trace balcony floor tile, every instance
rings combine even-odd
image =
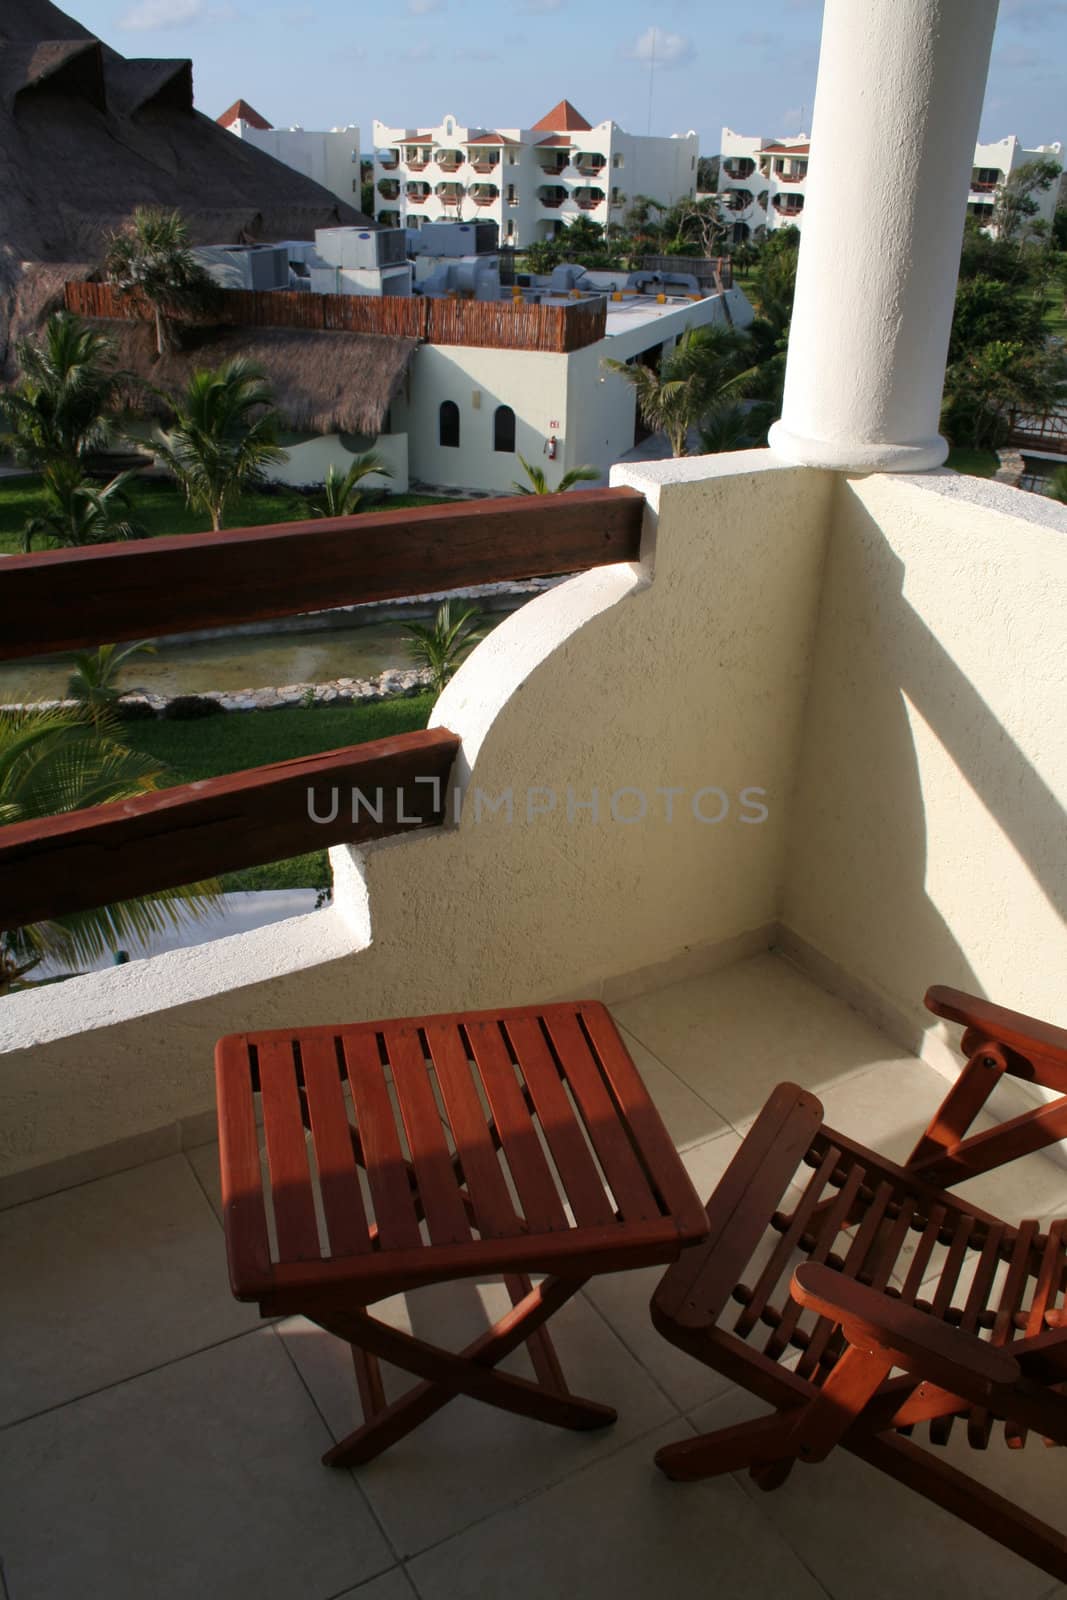
[[[229,1292],[221,1228],[184,1158],[177,1155],[0,1212],[0,1280],[4,1285],[5,1316],[0,1320],[0,1423],[11,1422],[227,1339],[258,1325],[257,1308],[236,1303]]]
[[[294,1600],[327,1600],[396,1563],[351,1474],[329,1471],[319,1463],[329,1435],[273,1329],[263,1329],[7,1429],[0,1436],[0,1539],[9,1591],[19,1600],[197,1600]]]
[[[820,1095],[848,1077],[901,1057],[901,1053],[863,1019],[775,956],[767,954],[706,976],[687,979],[646,995],[616,1003],[611,1009],[618,1022],[737,1131],[746,1131],[775,1085],[786,1078]]]
[[[421,1600],[484,1600],[490,1596],[508,1596],[510,1600],[543,1600],[544,1595],[569,1594],[588,1600],[647,1600],[651,1596],[716,1596],[716,1600],[751,1600],[777,1594],[793,1600],[825,1600],[825,1591],[730,1477],[692,1485],[669,1484],[652,1463],[654,1450],[686,1430],[680,1423],[643,1437],[616,1456],[471,1529],[412,1562],[410,1569]]]

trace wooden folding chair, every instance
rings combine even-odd
[[[820,1462],[839,1444],[1061,1580],[1067,1580],[1067,1537],[908,1438],[918,1424],[928,1424],[931,1443],[947,1443],[955,1418],[965,1418],[968,1444],[984,1450],[997,1423],[1009,1447],[1020,1448],[1031,1430],[1048,1443],[1067,1444],[1067,1310],[1063,1309],[1067,1222],[1010,1224],[947,1192],[948,1187],[1067,1138],[1067,1032],[950,989],[934,988],[925,997],[930,1011],[963,1025],[966,1066],[903,1168],[824,1125],[818,1099],[788,1082],[776,1088],[708,1204],[710,1238],[669,1268],[652,1301],[652,1320],[667,1339],[774,1406],[770,1415],[661,1448],[656,1462],[671,1479],[693,1479],[746,1468],[764,1490],[781,1486],[796,1462]],[[1060,1091],[1059,1098],[967,1138],[967,1130],[1005,1073]]]

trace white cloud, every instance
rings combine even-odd
[[[422,43],[393,52],[395,59],[408,63],[418,63],[428,61],[435,53],[428,44]]]
[[[183,27],[196,22],[223,22],[241,20],[241,13],[226,0],[221,4],[208,4],[206,0],[137,0],[117,21],[118,28],[133,31],[161,31]]]
[[[623,53],[631,59],[647,64],[654,64],[659,67],[676,67],[684,64],[693,58],[696,54],[691,40],[685,36],[655,27],[648,27]]]

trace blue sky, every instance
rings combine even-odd
[[[565,96],[593,123],[609,116],[633,133],[698,131],[703,153],[716,153],[723,124],[745,133],[788,134],[810,125],[822,0],[729,0],[669,0],[653,5],[626,0],[395,0],[389,6],[362,0],[67,0],[75,17],[126,55],[189,56],[193,61],[197,105],[213,117],[242,96],[276,124],[320,128],[352,122],[360,124],[368,148],[372,118],[399,125],[439,122],[447,111],[474,125],[528,126]],[[1062,88],[1067,64],[1067,0],[1002,0],[981,133],[984,140],[1016,133],[1026,145],[1065,138]]]

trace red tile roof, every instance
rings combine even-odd
[[[267,130],[271,129],[272,125],[246,101],[238,98],[231,107],[216,119],[217,123],[222,126],[228,128],[236,121],[241,120],[258,129]]]
[[[759,153],[770,153],[790,155],[808,155],[810,148],[809,143],[795,144],[773,143],[763,147]]]
[[[568,100],[564,99],[532,126],[534,131],[591,131],[591,125]]]
[[[574,140],[566,135],[553,135],[538,142],[536,148],[548,146],[574,148]]]
[[[517,141],[497,133],[487,133],[464,141],[468,146],[477,145],[494,145],[517,144]]]

